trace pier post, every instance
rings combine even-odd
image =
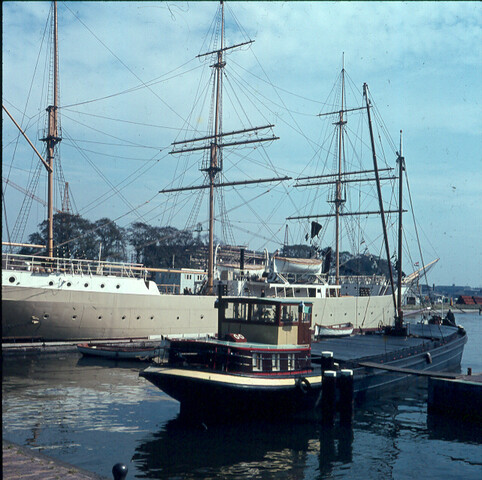
[[[322,372],[324,372],[328,370],[334,370],[334,363],[333,352],[329,351],[323,351],[321,355],[321,364]]]
[[[354,382],[353,371],[348,369],[342,369],[340,372],[337,380],[339,392],[339,401],[340,423],[348,425],[351,424],[354,410]]]
[[[336,384],[337,372],[332,370],[323,371],[322,392],[321,404],[322,414],[322,420],[323,424],[332,426],[334,424],[334,420],[336,411]]]

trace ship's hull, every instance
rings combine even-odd
[[[150,367],[139,374],[181,403],[181,414],[185,417],[197,417],[222,420],[236,418],[266,418],[273,417],[284,418],[313,409],[320,395],[322,379],[320,370],[317,374],[291,375],[246,375],[223,373],[215,371],[174,368]],[[300,385],[300,378],[305,378],[305,386]]]
[[[94,276],[89,277],[63,274],[40,274],[25,272],[3,272],[2,279],[2,337],[37,337],[47,340],[73,340],[147,337],[157,335],[196,335],[211,334],[217,331],[217,311],[214,307],[215,298],[211,296],[159,294],[153,282],[145,282],[141,279]],[[313,319],[315,323],[328,325],[349,320],[357,328],[375,328],[382,324],[389,324],[394,315],[390,296],[361,297],[297,298],[300,302],[305,300],[313,303]]]

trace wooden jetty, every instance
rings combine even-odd
[[[2,478],[5,480],[18,480],[28,478],[35,478],[45,480],[104,480],[108,477],[103,477],[36,452],[34,452],[25,447],[3,440],[2,443],[3,452],[2,467]]]
[[[428,413],[444,415],[482,426],[482,373],[472,375],[458,375],[455,379],[445,378],[438,378],[430,377],[428,383]]]

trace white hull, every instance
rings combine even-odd
[[[147,337],[155,335],[192,334],[214,333],[217,329],[217,311],[214,307],[215,297],[191,295],[167,295],[125,294],[55,290],[42,288],[8,286],[2,285],[2,337],[38,337],[63,340]],[[390,296],[374,297],[305,298],[313,303],[313,317],[315,322],[329,325],[341,320],[350,321],[355,327],[370,328],[378,327],[380,323],[388,324],[393,316],[393,309]]]
[[[5,262],[6,268],[2,269],[2,337],[40,337],[46,340],[87,340],[178,335],[201,335],[212,334],[217,331],[217,311],[214,307],[215,296],[161,294],[154,282],[137,277],[108,274],[84,273],[93,271],[85,269],[78,274],[59,267],[54,271],[33,267],[28,269],[10,268],[10,263]],[[322,325],[351,322],[355,328],[374,328],[382,324],[390,324],[394,314],[391,296],[349,297],[326,297],[327,285],[320,285],[316,289],[294,286],[282,289],[259,282],[252,282],[248,295],[261,296],[262,287],[266,286],[266,295],[291,296],[313,303],[313,322]]]

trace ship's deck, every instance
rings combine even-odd
[[[312,358],[320,357],[322,352],[327,351],[333,352],[334,360],[347,361],[359,361],[371,357],[375,357],[409,348],[421,346],[433,339],[440,340],[458,331],[457,328],[445,326],[431,325],[410,324],[409,331],[412,335],[421,335],[404,337],[388,336],[377,334],[361,335],[357,334],[347,337],[323,339],[312,343]]]

